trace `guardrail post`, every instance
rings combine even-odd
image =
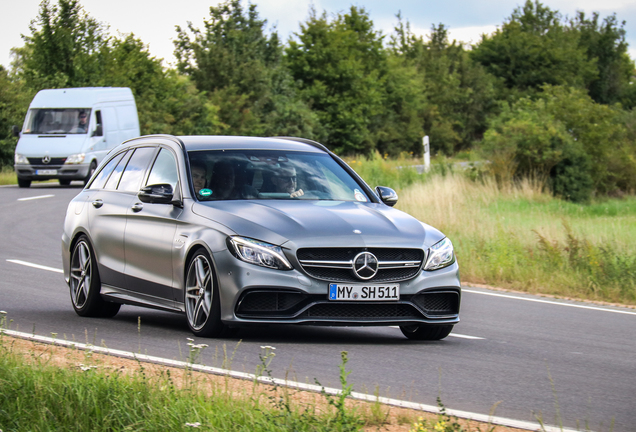
[[[424,168],[424,172],[428,172],[430,168],[430,152],[429,137],[424,135],[423,140],[423,145],[424,151],[423,149]]]

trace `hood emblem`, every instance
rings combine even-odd
[[[374,277],[378,271],[379,265],[378,261],[375,255],[369,252],[360,252],[353,260],[353,272],[359,279],[364,280],[368,280]]]
[[[45,164],[49,164],[51,161],[51,157],[48,155],[47,155],[42,158],[42,163]]]

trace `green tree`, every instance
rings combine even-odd
[[[210,7],[210,18],[204,21],[204,31],[199,30],[189,23],[187,29],[177,28],[178,36],[175,42],[175,55],[178,61],[178,70],[191,78],[199,90],[207,93],[212,103],[219,106],[219,116],[225,127],[225,133],[233,135],[281,135],[292,134],[312,138],[320,128],[316,118],[300,98],[289,74],[282,64],[282,48],[276,32],[266,35],[265,30],[266,20],[259,19],[255,4],[250,4],[246,11],[238,0],[229,0],[215,7]]]
[[[496,175],[503,180],[534,175],[548,179],[554,193],[574,201],[586,201],[593,193],[604,194],[633,191],[636,187],[636,146],[634,139],[634,114],[623,111],[619,106],[608,106],[594,102],[585,90],[562,86],[544,86],[536,99],[522,98],[510,106],[505,104],[501,114],[493,119],[482,143],[482,147]]]
[[[571,27],[563,24],[560,14],[537,1],[527,0],[523,7],[515,9],[510,18],[493,35],[483,35],[481,40],[474,48],[471,53],[472,58],[483,65],[491,73],[502,80],[505,87],[511,91],[513,100],[519,95],[536,93],[544,84],[559,85],[567,85],[586,89],[597,77],[595,60],[588,58],[587,51],[580,45],[580,33]]]
[[[497,107],[495,99],[495,79],[485,71],[484,67],[471,60],[467,51],[457,41],[449,42],[448,31],[444,25],[432,26],[431,34],[426,42],[423,37],[412,35],[408,21],[405,25],[398,14],[399,21],[391,40],[390,47],[391,57],[401,58],[404,64],[415,68],[416,74],[411,81],[413,91],[420,102],[419,118],[425,134],[431,138],[432,147],[448,155],[472,147],[473,142],[480,139],[487,127],[487,118]],[[395,80],[392,71],[389,81]]]
[[[583,12],[578,12],[571,24],[572,28],[580,33],[579,45],[584,49],[589,60],[596,62],[597,76],[589,85],[589,95],[597,102],[607,104],[621,102],[625,106],[630,108],[636,105],[636,92],[632,87],[630,83],[634,73],[634,63],[627,53],[628,45],[625,39],[626,32],[624,28],[625,22],[619,25],[615,14],[605,18],[599,23],[599,13],[593,13],[591,18],[587,18]]]
[[[77,0],[59,0],[58,5],[51,6],[48,0],[42,0],[37,18],[31,21],[30,28],[31,36],[22,36],[25,43],[24,47],[13,50],[18,57],[16,64],[20,67],[17,71],[24,80],[27,86],[34,89],[89,86],[94,82],[94,77],[102,75],[105,62],[104,55],[109,39],[106,27],[87,15]]]
[[[18,81],[10,76],[6,70],[0,64],[0,168],[7,166],[13,166],[14,154],[17,138],[14,137],[10,129],[14,125],[21,127],[25,117],[29,102],[33,96],[33,93],[26,90],[22,82]]]
[[[368,154],[374,150],[377,138],[374,132],[380,128],[376,122],[383,109],[387,70],[387,62],[382,35],[373,29],[373,23],[364,9],[351,6],[348,13],[340,14],[330,21],[325,13],[318,17],[314,9],[297,35],[298,40],[290,39],[286,54],[286,63],[294,79],[300,87],[304,100],[308,102],[324,128],[324,139],[327,145],[336,152],[348,154]]]

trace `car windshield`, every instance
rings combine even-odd
[[[351,201],[368,202],[369,198],[360,184],[331,157],[327,154],[298,152],[247,150],[235,151],[212,150],[189,152],[193,185],[197,198],[202,201],[256,199],[294,199],[317,200]]]
[[[25,134],[84,134],[88,132],[88,125],[91,109],[78,108],[50,109],[30,109],[27,115],[23,132]]]

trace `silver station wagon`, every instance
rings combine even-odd
[[[129,140],[111,151],[83,190],[68,205],[62,241],[64,273],[75,311],[81,316],[114,317],[124,303],[186,314],[188,325],[196,336],[222,338],[247,325],[300,324],[338,326],[399,326],[406,338],[418,340],[443,340],[459,320],[460,290],[459,272],[451,241],[441,232],[396,209],[397,194],[387,187],[370,188],[347,164],[319,143],[299,138],[266,138],[223,136],[182,136],[154,135]]]

